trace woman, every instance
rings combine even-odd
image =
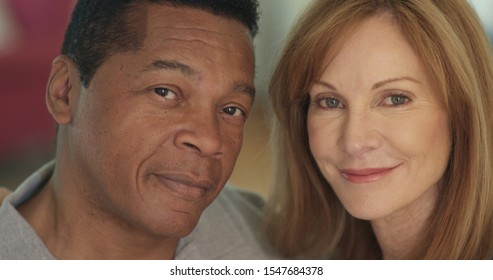
[[[272,242],[283,256],[298,258],[377,259],[487,259],[493,257],[493,117],[493,60],[489,43],[475,13],[466,1],[420,0],[397,1],[387,0],[315,0],[292,32],[272,79],[270,93],[277,119],[274,128],[274,142],[278,148],[274,187],[266,214],[268,229]]]

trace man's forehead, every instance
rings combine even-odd
[[[196,82],[201,80],[212,71],[224,75],[226,71],[234,84],[233,91],[249,94],[253,99],[255,91],[253,81],[255,64],[253,50],[253,40],[247,27],[236,21],[216,16],[205,11],[184,7],[178,7],[160,4],[144,4],[136,8],[144,15],[146,32],[142,48],[133,54],[138,55],[127,62],[134,65],[134,70],[139,69],[140,74],[151,71],[175,71]]]
[[[148,13],[146,37],[144,41],[144,50],[159,53],[165,53],[169,56],[182,56],[180,60],[184,60],[188,64],[192,63],[188,59],[195,60],[201,58],[210,61],[212,67],[217,67],[218,63],[223,64],[240,63],[240,67],[253,74],[254,68],[254,57],[253,40],[248,30],[245,26],[238,22],[213,15],[207,12],[189,8],[183,7],[178,8],[165,5],[154,5],[156,8],[149,9]],[[222,59],[227,58],[228,60],[219,61]]]
[[[240,38],[251,43],[253,40],[247,27],[235,20],[219,16],[214,15],[206,11],[182,6],[174,6],[159,4],[147,4],[146,10],[146,33],[152,36],[153,32],[161,36],[169,36],[178,35],[181,37],[190,39],[204,37],[211,37]]]

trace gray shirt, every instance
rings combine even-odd
[[[215,200],[203,213],[196,227],[191,234],[180,240],[175,257],[177,259],[270,259],[275,258],[264,241],[261,232],[261,211],[263,204],[262,199],[255,195],[226,186]],[[54,167],[54,162],[50,162],[34,173],[11,194],[5,198],[0,208],[0,259],[55,259],[34,230],[15,208],[40,190],[52,174]]]

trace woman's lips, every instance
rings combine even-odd
[[[396,168],[400,166],[399,165],[392,167],[376,168],[354,169],[344,169],[340,170],[343,177],[347,180],[352,183],[358,184],[362,184],[374,182],[386,176],[390,173]]]

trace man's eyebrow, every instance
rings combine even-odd
[[[413,78],[405,76],[405,77],[392,78],[378,82],[373,85],[372,90],[374,90],[388,83],[396,82],[397,81],[401,81],[405,80],[414,82],[420,84],[421,82]]]
[[[187,76],[192,78],[196,78],[199,74],[200,73],[196,71],[190,67],[190,66],[177,61],[171,60],[156,60],[151,63],[151,64],[146,66],[144,70],[144,71],[163,70],[171,70],[178,71]]]
[[[166,70],[170,70],[179,71],[186,76],[193,78],[199,77],[199,72],[193,69],[189,65],[173,60],[155,60],[149,65],[144,68],[144,73],[145,71]],[[233,92],[238,93],[244,93],[250,96],[254,99],[256,91],[254,87],[249,84],[245,82],[236,82],[233,88]]]
[[[256,91],[254,87],[245,82],[238,82],[234,84],[233,92],[239,93],[243,93],[249,95],[253,100],[255,97],[255,95]]]

